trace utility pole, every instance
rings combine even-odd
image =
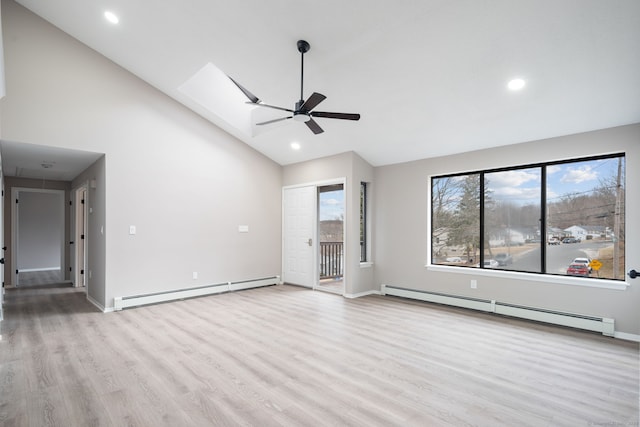
[[[621,217],[621,209],[622,189],[621,184],[622,162],[622,157],[618,157],[618,161],[616,187],[616,196],[614,216],[614,233],[613,240],[614,238],[613,259],[613,278],[617,280],[619,273],[619,262],[620,242],[619,235],[620,237]]]

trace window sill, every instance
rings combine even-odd
[[[468,267],[458,267],[427,264],[425,267],[430,271],[465,274],[478,276],[502,278],[508,278],[531,281],[543,282],[549,284],[556,284],[616,290],[627,290],[630,286],[628,282],[606,279],[598,279],[563,276],[507,271],[493,270]]]
[[[372,268],[373,266],[373,262],[360,262],[360,268]]]

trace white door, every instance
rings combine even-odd
[[[314,287],[316,278],[315,270],[316,238],[316,186],[311,186],[285,189],[283,196],[283,282],[309,287]]]

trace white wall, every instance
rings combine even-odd
[[[590,315],[615,318],[617,331],[640,335],[640,279],[628,280],[630,287],[626,290],[614,290],[553,283],[514,278],[497,273],[492,276],[475,276],[453,272],[431,271],[426,268],[429,237],[427,226],[428,209],[427,196],[430,175],[487,169],[619,152],[626,152],[626,270],[640,268],[640,222],[633,220],[640,217],[640,141],[640,124],[526,143],[376,168],[375,173],[376,220],[375,225],[375,280],[378,286],[383,284],[500,301]],[[470,279],[478,279],[478,289],[470,289]]]
[[[12,1],[2,1],[7,95],[0,101],[2,138],[7,140],[106,153],[98,168],[104,168],[104,182],[99,182],[97,200],[105,200],[93,210],[100,215],[92,232],[104,246],[104,260],[94,259],[91,266],[94,288],[105,282],[96,302],[110,308],[114,297],[190,287],[207,284],[267,277],[279,275],[281,267],[280,247],[281,225],[281,167],[265,157]],[[238,233],[239,224],[250,226],[250,233]],[[129,235],[129,225],[137,226],[137,235]],[[193,271],[198,272],[198,280],[191,279]]]

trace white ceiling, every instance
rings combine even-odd
[[[414,160],[640,122],[640,0],[561,0],[254,0],[232,1],[196,0],[17,0],[21,4],[282,165],[353,150],[374,166]],[[315,91],[328,97],[317,109],[362,114],[359,122],[316,118],[326,132],[314,136],[304,124],[288,120],[254,136],[209,111],[178,89],[209,63],[236,80],[265,102],[290,108],[299,97],[300,57],[295,45],[298,39],[306,39],[312,48],[305,56],[305,98]],[[506,90],[507,81],[515,76],[527,79],[526,89],[516,93]],[[107,8],[121,17],[118,25],[109,24],[102,15]],[[289,148],[294,140],[303,146],[298,152]]]
[[[24,178],[39,179],[46,181],[71,181],[103,155],[99,153],[22,143],[3,140],[0,144],[2,155],[2,171],[5,176]]]

